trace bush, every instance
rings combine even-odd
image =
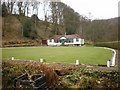
[[[36,39],[38,35],[37,36],[36,26],[37,22],[36,21],[38,20],[36,16],[34,16],[36,15],[32,16],[32,18],[27,20],[23,23],[23,35],[26,37],[28,37],[32,39]]]
[[[40,44],[35,40],[11,40],[9,41],[2,41],[2,46],[5,47],[19,47],[32,46],[38,46]]]
[[[20,75],[27,73],[31,75],[36,74],[38,74],[45,75],[47,79],[48,85],[50,88],[55,88],[57,86],[58,82],[58,77],[54,71],[50,68],[49,69],[46,65],[38,63],[39,62],[35,62],[21,61],[22,62],[18,61],[4,60],[2,63],[2,71],[3,75],[2,73],[2,78],[4,82],[2,83],[2,87],[5,88],[14,88],[13,82],[14,78],[18,77]]]
[[[82,82],[81,85],[80,85],[82,88],[89,88],[92,89],[92,88],[96,88],[97,85],[97,83],[95,78],[90,78],[91,77],[87,78],[86,76],[85,78],[82,78],[82,80],[81,80]],[[83,81],[82,81],[83,80]]]

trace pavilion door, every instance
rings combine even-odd
[[[64,45],[65,41],[65,39],[62,39],[62,45]]]

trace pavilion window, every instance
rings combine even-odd
[[[62,41],[59,39],[55,39],[55,43],[58,43]]]
[[[69,43],[69,39],[66,39],[66,43]]]
[[[73,43],[73,39],[71,39],[71,43]]]
[[[60,41],[62,40],[58,39],[58,43],[62,42]]]
[[[52,42],[52,39],[50,39],[50,42]]]
[[[76,38],[76,42],[80,41],[78,40],[80,39]]]
[[[70,43],[71,41],[69,38],[68,42]]]
[[[57,43],[57,39],[54,39],[54,42]]]

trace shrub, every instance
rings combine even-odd
[[[96,79],[92,78],[88,77],[90,78],[83,78],[83,82],[81,83],[81,87],[84,88],[95,88],[96,86]]]
[[[66,78],[68,78],[72,81],[74,82],[78,80],[79,78],[80,80],[80,76],[78,72],[74,72],[73,74],[68,77]]]
[[[15,87],[13,85],[13,79],[19,76],[20,75],[25,74],[23,73],[27,73],[31,75],[34,74],[38,74],[45,75],[46,77],[47,83],[48,81],[48,86],[51,88],[55,88],[57,86],[59,78],[58,77],[54,71],[50,68],[49,69],[46,65],[35,62],[21,61],[22,62],[18,61],[4,60],[2,63],[2,70],[3,76],[2,74],[3,79],[2,77],[3,81],[4,81],[2,85],[4,85],[1,87],[6,88],[11,88]]]
[[[4,47],[19,47],[32,46],[36,46],[40,44],[36,41],[34,40],[12,40],[10,41],[2,41],[3,48]]]

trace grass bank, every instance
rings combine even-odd
[[[112,48],[115,49],[120,50],[120,41],[114,41],[112,42],[99,42],[95,44],[95,46],[106,47]]]

